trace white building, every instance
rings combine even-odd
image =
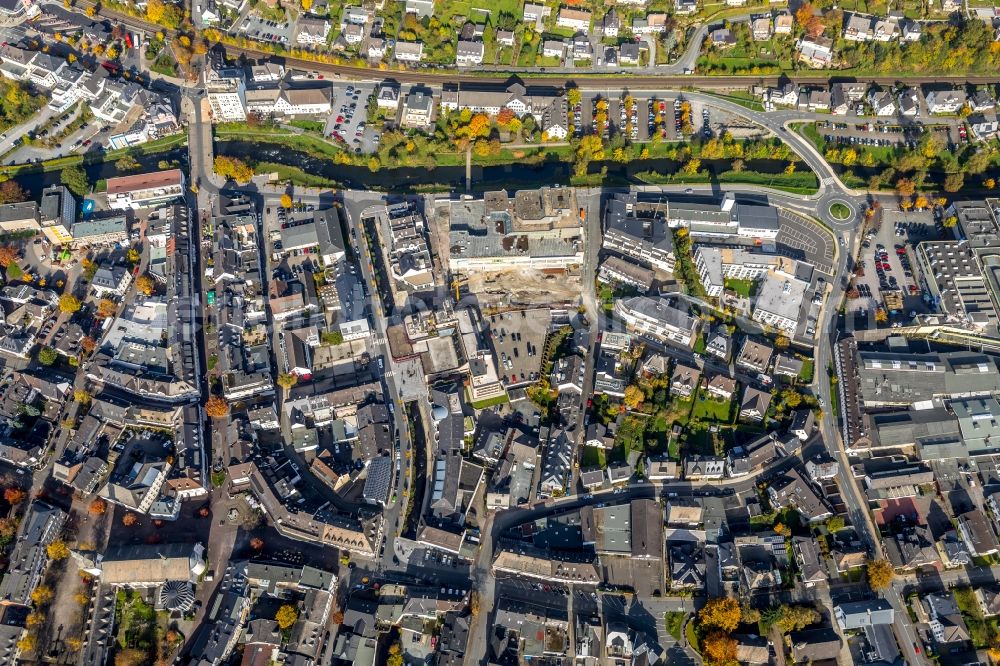
[[[243,71],[238,68],[232,68],[217,70],[208,67],[205,76],[206,93],[210,104],[213,121],[219,122],[234,121],[242,121],[246,119],[246,89]]]
[[[630,331],[643,335],[650,336],[662,342],[670,341],[686,347],[692,347],[700,326],[699,320],[688,315],[686,311],[676,308],[665,299],[641,296],[615,300],[614,311]]]
[[[397,41],[394,50],[395,59],[400,62],[417,63],[422,62],[423,52],[423,42],[405,42]]]

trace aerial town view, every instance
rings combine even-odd
[[[0,0],[0,665],[151,666],[473,666],[1000,665],[1000,5],[979,0]]]

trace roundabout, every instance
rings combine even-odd
[[[839,201],[835,201],[830,206],[829,211],[830,215],[834,220],[841,221],[846,221],[851,217],[852,213],[851,209],[845,204]]]

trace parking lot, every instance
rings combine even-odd
[[[861,148],[868,146],[873,147],[897,147],[916,148],[923,134],[930,132],[940,133],[947,144],[955,144],[969,139],[963,124],[954,120],[936,118],[934,124],[929,127],[917,120],[901,125],[898,120],[874,120],[862,123],[853,123],[826,121],[817,123],[817,129],[827,144],[845,147],[853,146]]]
[[[538,381],[546,337],[551,329],[551,311],[545,307],[539,309],[515,311],[491,315],[489,319],[490,334],[497,357],[499,373],[506,385],[513,386]]]
[[[334,110],[326,121],[324,132],[326,136],[344,144],[357,154],[376,152],[380,136],[375,128],[368,126],[366,109],[369,97],[374,93],[374,84],[359,84],[345,86],[333,86],[332,106]]]
[[[854,285],[858,292],[856,298],[849,298],[847,307],[848,313],[854,313],[856,325],[867,326],[874,313],[885,301],[885,293],[901,295],[901,306],[891,301],[886,304],[890,320],[894,317],[909,319],[911,313],[922,313],[927,311],[923,296],[921,277],[916,259],[916,244],[922,241],[934,239],[936,235],[932,213],[925,211],[912,212],[892,211],[883,211],[881,224],[870,232],[863,242],[858,264],[864,274],[855,276]]]
[[[817,224],[789,211],[779,209],[779,231],[775,240],[779,253],[813,264],[819,272],[832,276],[833,272],[835,252],[835,244],[833,236]]]

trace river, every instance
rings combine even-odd
[[[338,183],[347,188],[402,192],[437,186],[458,189],[464,188],[465,166],[454,166],[429,168],[384,168],[374,172],[363,166],[335,164],[332,160],[321,158],[271,145],[239,141],[215,142],[216,153],[238,158],[251,162],[263,161],[298,167],[306,172]],[[573,174],[572,163],[549,160],[535,164],[518,163],[495,166],[472,166],[473,189],[484,191],[538,187],[544,185],[568,185]],[[677,172],[681,166],[681,162],[665,159],[646,159],[623,163],[607,161],[590,163],[589,173],[596,174],[607,166],[607,180],[611,182],[639,182],[635,174],[648,171],[669,174]],[[745,169],[767,174],[781,174],[788,163],[774,160],[748,160]],[[702,160],[702,168],[714,173],[730,170],[731,160]]]

